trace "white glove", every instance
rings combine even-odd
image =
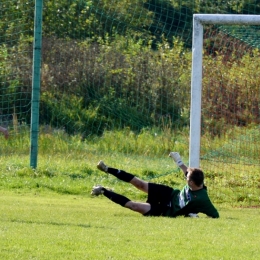
[[[189,213],[188,216],[192,218],[199,218],[199,215],[195,213]]]
[[[175,161],[178,166],[180,166],[184,164],[182,161],[180,154],[177,152],[170,152],[169,157],[170,157]]]

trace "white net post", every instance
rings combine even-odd
[[[192,51],[192,64],[191,87],[191,99],[190,122],[190,135],[189,158],[189,167],[200,167],[200,149],[201,127],[201,108],[202,86],[202,68],[203,34],[203,25],[208,24],[217,24],[248,25],[260,25],[260,15],[240,15],[218,14],[193,14],[193,28]]]

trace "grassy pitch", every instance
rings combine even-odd
[[[210,219],[201,214],[199,219],[189,218],[182,218],[144,217],[111,202],[104,197],[96,197],[76,195],[62,195],[50,192],[43,194],[1,191],[0,218],[0,259],[39,259],[43,260],[74,259],[163,259],[259,259],[260,251],[259,247],[260,219],[260,209],[219,207],[221,219]]]

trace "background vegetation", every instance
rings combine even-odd
[[[190,46],[193,13],[220,13],[257,14],[260,8],[258,1],[229,1],[228,3],[220,1],[189,1],[135,1],[130,4],[126,1],[85,1],[79,0],[67,1],[44,1],[43,22],[43,44],[40,123],[62,128],[71,134],[80,133],[83,137],[95,134],[100,135],[104,130],[130,128],[138,132],[146,127],[161,127],[167,121],[179,128],[189,125],[190,76],[191,60]],[[220,28],[212,26],[206,29],[204,67],[204,76],[205,92],[203,96],[203,127],[213,135],[219,135],[222,130],[235,125],[246,125],[259,122],[259,95],[254,94],[258,92],[259,80],[257,73],[260,65],[259,51],[246,41],[245,35],[239,41]],[[1,66],[0,77],[0,93],[6,100],[2,102],[2,114],[16,114],[19,123],[30,124],[31,79],[33,22],[33,3],[22,0],[18,1],[1,1],[0,48],[0,62]],[[252,30],[251,35],[258,34],[258,29]],[[225,108],[225,113],[217,113]]]

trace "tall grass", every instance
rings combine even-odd
[[[109,176],[105,176],[99,173],[96,168],[96,163],[101,159],[112,166],[127,170],[146,180],[170,185],[180,189],[184,183],[183,177],[181,172],[168,156],[169,151],[179,151],[183,158],[184,162],[188,163],[188,154],[189,134],[187,128],[180,131],[172,131],[167,125],[163,131],[143,129],[138,135],[127,128],[121,131],[106,132],[101,137],[93,136],[83,140],[80,135],[69,136],[64,130],[47,128],[42,128],[39,137],[39,152],[37,169],[30,169],[29,164],[29,152],[30,142],[28,131],[24,131],[17,134],[12,134],[8,141],[2,140],[0,150],[1,154],[0,158],[1,178],[0,189],[20,190],[24,189],[38,192],[51,191],[64,194],[85,194],[90,191],[93,184],[100,183],[114,187],[125,188],[125,184]],[[221,161],[213,161],[214,154],[221,153],[224,159],[229,157],[225,154],[231,151],[226,148],[230,147],[231,139],[240,141],[241,137],[245,138],[240,129],[233,131],[229,138],[222,138],[218,137],[209,139],[208,135],[203,135],[202,140],[203,144],[210,141],[210,146],[203,145],[202,165],[206,175],[206,183],[209,187],[209,191],[213,201],[235,205],[259,205],[260,174],[259,165],[259,147],[257,143],[260,133],[253,128],[246,131],[252,133],[255,141],[251,144],[254,148],[252,154],[244,154],[244,158],[251,158],[253,164],[248,165],[242,162],[224,167],[226,164]],[[241,145],[229,154],[235,157],[244,152],[245,146],[242,141]],[[127,192],[131,195],[135,194],[135,190],[127,188]],[[137,198],[143,199],[142,194],[137,192]]]

